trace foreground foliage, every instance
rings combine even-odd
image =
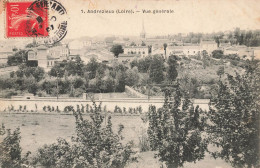
[[[260,107],[259,100],[259,91],[260,74],[259,63],[251,61],[244,75],[237,74],[236,76],[227,75],[227,79],[226,82],[219,81],[218,87],[218,93],[211,103],[209,114],[210,123],[209,128],[210,141],[215,145],[221,149],[217,152],[212,152],[212,154],[215,158],[219,157],[231,163],[235,167],[255,167],[259,166],[259,116],[259,111]]]
[[[160,161],[165,162],[168,168],[173,168],[182,167],[185,162],[194,162],[200,160],[204,158],[204,154],[207,148],[206,138],[203,137],[203,133],[206,120],[206,118],[200,115],[204,113],[198,107],[194,108],[188,99],[181,100],[181,96],[178,84],[175,91],[173,92],[166,90],[165,95],[165,103],[163,107],[157,110],[154,105],[149,108],[148,117],[149,125],[148,132],[151,148],[158,151],[157,155],[160,159]],[[174,99],[171,99],[173,95]]]
[[[11,132],[9,129],[5,129],[5,127],[3,124],[2,127],[0,129],[0,136],[1,140],[3,137],[3,141],[0,141],[0,167],[3,168],[21,168],[23,164],[27,162],[28,161],[27,158],[30,153],[28,152],[25,157],[22,157],[21,153],[22,151],[20,144],[21,137],[20,134],[20,130],[18,127],[15,131]]]
[[[46,145],[38,150],[37,156],[32,160],[34,160],[33,165],[38,165],[39,164],[46,167],[58,167],[62,168],[65,167],[82,168],[80,167],[97,168],[110,167],[114,168],[123,167],[129,162],[137,159],[133,156],[132,143],[130,142],[124,145],[120,142],[123,138],[121,135],[123,129],[123,125],[119,125],[119,129],[117,133],[112,132],[112,126],[111,117],[108,117],[107,123],[104,123],[104,117],[100,115],[101,110],[94,102],[93,107],[93,115],[91,115],[91,121],[83,119],[82,115],[80,111],[75,111],[74,115],[76,119],[76,136],[72,138],[72,145],[63,139],[58,139],[57,143],[49,145]]]

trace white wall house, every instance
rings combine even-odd
[[[38,62],[38,66],[44,68],[45,70],[49,70],[50,68],[54,66],[56,61],[59,61],[59,58],[57,57],[53,57],[55,56],[50,55],[49,49],[45,46],[42,45],[38,47],[28,51],[28,61],[36,61]]]
[[[50,56],[59,60],[60,61],[67,60],[69,55],[69,49],[68,47],[64,45],[65,46],[56,46],[48,49],[48,52]]]
[[[148,46],[128,46],[124,47],[124,54],[130,54],[128,55],[135,54],[133,55],[140,54],[142,56],[147,56],[148,54],[148,50],[149,52]]]
[[[200,54],[201,52],[202,51],[200,46],[168,46],[167,49],[167,56],[173,55],[182,56],[194,56]]]
[[[201,41],[200,43],[201,51],[206,50],[207,51],[209,55],[211,55],[213,51],[218,49],[218,46],[216,42],[214,41]]]

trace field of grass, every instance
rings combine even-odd
[[[75,126],[74,119],[74,115],[54,115],[32,114],[6,114],[0,113],[0,124],[3,123],[5,124],[6,128],[13,129],[20,127],[22,139],[21,140],[21,144],[24,154],[28,151],[35,153],[37,149],[45,144],[50,144],[56,142],[57,137],[62,137],[69,141],[74,134]],[[117,132],[118,125],[123,123],[124,127],[123,135],[124,137],[123,144],[133,139],[137,151],[139,148],[139,138],[147,127],[147,124],[144,124],[139,116],[112,116],[113,129]],[[139,153],[139,162],[129,164],[126,168],[159,168],[161,164],[158,159],[154,158],[154,152],[148,151],[150,152],[145,152]],[[200,161],[196,163],[188,163],[183,166],[186,168],[226,168],[231,167],[226,163],[222,160],[218,159],[216,160],[211,158],[207,153],[205,159]],[[84,116],[85,118],[89,118],[89,116]]]

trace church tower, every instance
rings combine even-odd
[[[140,38],[143,39],[147,38],[146,37],[145,29],[144,28],[144,21],[142,21],[142,30],[140,34]]]

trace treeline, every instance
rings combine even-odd
[[[232,45],[236,44],[240,45],[244,45],[252,47],[260,46],[260,31],[258,30],[240,30],[240,28],[236,28],[236,29],[227,33],[222,32],[222,31],[214,33],[205,34],[201,33],[190,33],[186,36],[184,37],[180,34],[167,37],[173,39],[180,41],[182,41],[185,43],[191,43],[195,44],[200,43],[201,40],[215,40],[217,44],[224,43],[229,43],[229,41]]]
[[[172,81],[177,77],[177,69],[176,71],[177,62],[176,57],[170,58],[166,64],[165,60],[161,56],[157,55],[143,58],[139,60],[134,60],[131,64],[130,68],[125,65],[115,61],[110,66],[100,63],[93,57],[86,65],[78,56],[73,60],[60,62],[55,64],[47,74],[41,67],[32,67],[28,66],[24,63],[20,65],[18,70],[10,73],[10,77],[0,78],[0,88],[6,92],[8,92],[6,97],[19,94],[21,90],[24,93],[33,93],[34,95],[43,96],[50,95],[54,96],[58,94],[68,94],[73,97],[82,95],[85,92],[96,92],[100,93],[115,92],[124,92],[125,88],[125,85],[134,86],[144,86],[148,84]]]
[[[24,93],[28,92],[36,95],[43,96],[50,95],[54,96],[58,94],[69,94],[69,96],[79,96],[86,92],[87,87],[92,89],[89,91],[98,92],[123,92],[125,88],[126,80],[126,74],[127,68],[121,64],[117,64],[112,67],[109,67],[103,64],[99,63],[93,58],[88,64],[84,64],[80,57],[77,57],[75,60],[65,61],[59,63],[54,66],[48,73],[44,72],[44,69],[40,67],[30,67],[25,64],[19,65],[19,69],[10,73],[10,77],[5,77],[0,79],[0,87],[3,92],[6,92],[6,97],[19,94],[21,91]]]

